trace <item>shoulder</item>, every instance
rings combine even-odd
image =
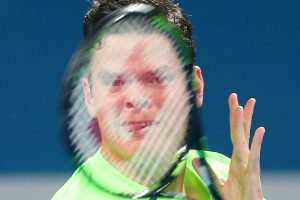
[[[95,155],[90,158],[79,167],[78,168],[69,179],[55,194],[51,200],[80,200],[84,199],[93,200],[100,200],[98,199],[107,200],[128,200],[128,198],[116,195],[108,191],[109,185],[114,184],[114,187],[118,187],[120,181],[117,176],[108,165],[108,163],[103,160],[101,155],[98,151]],[[106,189],[102,188],[104,182]],[[96,182],[96,180],[100,182]]]
[[[69,179],[55,194],[52,199],[53,200],[79,200],[84,199],[86,198],[90,200],[99,198],[99,195],[103,195],[103,191],[100,191],[95,185],[92,181],[90,181],[89,176],[92,172],[93,167],[95,164],[95,155],[94,155],[86,161],[80,166],[79,166]]]
[[[85,184],[87,183],[83,175],[81,174],[83,173],[82,171],[86,164],[85,162],[84,164],[79,167],[73,174],[69,179],[54,195],[51,200],[60,200],[65,199],[63,200],[75,199],[73,200],[78,199],[77,197],[80,193],[78,192],[85,188]]]
[[[184,180],[184,188],[187,194],[192,194],[198,198],[201,199],[212,199],[212,197],[209,190],[206,185],[204,181],[199,175],[194,166],[194,162],[204,157],[206,161],[214,172],[217,177],[222,180],[226,180],[228,176],[228,174],[230,163],[230,159],[227,157],[221,154],[214,152],[204,151],[192,150],[191,150],[187,153],[186,158],[186,166]]]

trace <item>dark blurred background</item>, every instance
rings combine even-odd
[[[261,157],[262,174],[266,176],[266,182],[280,182],[275,176],[297,178],[293,187],[300,187],[300,150],[299,146],[300,136],[300,55],[300,0],[243,0],[239,1],[221,0],[176,0],[189,16],[194,28],[194,37],[197,49],[197,64],[201,66],[205,82],[205,90],[204,105],[202,109],[203,119],[211,150],[221,152],[228,156],[232,153],[229,133],[227,97],[232,92],[237,92],[243,105],[249,97],[255,97],[257,101],[253,124],[253,131],[259,126],[266,126],[266,132]],[[74,167],[64,147],[60,130],[58,103],[61,85],[65,68],[72,54],[82,39],[82,21],[91,4],[88,0],[66,1],[9,0],[1,2],[0,21],[0,88],[2,92],[0,100],[0,198],[8,195],[7,187],[14,191],[23,181],[38,180],[43,183],[50,179],[54,182],[50,190],[44,189],[47,194],[60,187],[72,173]],[[267,185],[267,191],[276,190],[277,186],[271,187]],[[287,178],[286,183],[294,182]]]

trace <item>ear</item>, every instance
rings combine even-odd
[[[96,117],[96,107],[94,102],[93,97],[90,86],[89,81],[86,77],[82,79],[82,84],[84,93],[85,103],[87,107],[87,109],[91,117]]]
[[[198,86],[195,92],[196,92],[196,104],[199,109],[202,106],[203,102],[203,97],[204,85],[204,81],[202,75],[201,68],[197,66],[194,66],[194,70],[195,78],[197,80],[195,80]]]

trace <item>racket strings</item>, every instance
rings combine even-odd
[[[74,129],[78,129],[80,131],[73,131],[70,137],[73,144],[81,144],[76,146],[76,150],[81,154],[85,153],[85,146],[88,150],[86,155],[81,155],[83,162],[87,158],[93,154],[89,152],[96,152],[99,145],[95,142],[96,138],[93,134],[88,134],[91,136],[83,137],[90,131],[89,122],[92,118],[88,116],[86,109],[79,109],[85,107],[84,98],[81,88],[81,84],[77,84],[77,85],[72,94],[69,101],[73,101],[72,104],[71,110],[69,111],[69,115],[74,115],[73,119],[72,119],[70,124],[70,128]],[[154,33],[158,33],[154,26],[158,26],[156,25],[150,24],[148,20],[142,17],[136,17],[129,20],[125,20],[125,21],[117,25],[112,27],[109,32],[112,34],[116,33],[127,34],[132,32],[141,34],[144,33],[155,35]],[[151,48],[153,49],[147,49],[152,56],[154,60],[160,59],[159,57],[159,53],[155,51],[156,47]],[[90,141],[95,141],[89,146],[87,142],[82,142],[85,140]],[[173,47],[176,47],[175,43],[171,40]],[[97,65],[97,63],[91,62],[90,65]],[[85,122],[81,119],[86,119],[86,122]],[[177,48],[176,51],[180,51]],[[81,136],[83,136],[81,141]],[[90,86],[93,88],[93,85]],[[85,143],[86,145],[82,144]]]
[[[160,129],[156,130],[156,133],[160,133],[159,134],[164,136],[165,138],[162,139],[167,139],[167,136],[168,137],[173,136],[168,133],[172,132],[172,128],[175,129],[172,127],[172,123],[167,123],[165,127],[163,128],[160,125]],[[170,110],[167,115],[164,116],[161,121],[166,121],[163,119],[168,118],[169,118],[169,120],[173,119],[176,118],[171,116],[171,115],[176,116],[177,113],[173,111],[181,110],[180,109],[180,106],[179,106],[177,110],[175,109],[171,109],[169,108]],[[157,134],[151,134],[151,136],[156,137],[157,137]],[[184,104],[184,103],[180,104],[178,105],[185,105]],[[165,145],[163,146],[168,147],[168,145]],[[172,141],[172,139],[170,140],[166,140],[168,141]],[[162,142],[165,140],[159,140]],[[153,139],[155,138],[150,138],[150,140]],[[175,139],[175,137],[172,138]],[[178,103],[180,103],[179,101]],[[169,122],[171,121],[167,121]],[[180,124],[179,122],[178,124]],[[161,129],[165,129],[163,130]],[[175,144],[174,146],[176,146]],[[169,134],[166,134],[167,133]]]
[[[68,116],[71,117],[70,124],[69,122],[68,129],[73,130],[69,136],[71,143],[71,145],[75,146],[74,152],[78,155],[75,157],[79,158],[79,163],[81,163],[91,156],[96,152],[100,145],[96,136],[90,133],[91,131],[90,122],[92,118],[90,116],[87,111],[84,99],[84,96],[81,82],[79,82],[73,90],[70,98],[70,102],[72,106],[69,110]]]
[[[91,117],[86,107],[85,96],[80,81],[75,86],[69,99],[71,106],[68,117],[70,117],[69,129],[72,130],[70,136],[71,144],[75,146],[74,150],[82,162],[96,152],[101,144],[101,152],[103,156],[114,168],[133,181],[150,188],[155,184],[160,184],[163,178],[168,176],[179,161],[177,157],[183,147],[187,147],[186,143],[192,107],[190,99],[194,97],[187,85],[189,76],[185,70],[186,61],[192,60],[186,56],[184,45],[177,43],[183,38],[172,28],[166,28],[167,22],[160,23],[159,18],[139,17],[134,16],[118,22],[96,35],[96,39],[92,38],[93,42],[87,44],[88,48],[82,57],[77,58],[86,64],[80,78],[88,76],[92,98],[97,99],[95,104],[96,116]],[[117,48],[128,45],[132,47],[138,38],[145,45],[150,40],[150,47],[145,49],[140,56],[146,58],[142,63],[149,66],[148,70],[158,74],[162,80],[161,84],[166,88],[160,95],[164,97],[161,107],[156,105],[158,109],[154,112],[155,118],[149,122],[140,115],[139,123],[151,123],[140,129],[137,134],[135,127],[131,127],[131,123],[137,119],[131,118],[124,114],[118,104],[115,108],[108,102],[119,94],[113,95],[109,89],[118,75],[124,74],[131,63],[125,63],[132,54],[136,53],[129,50],[120,52]],[[148,111],[153,103],[153,94],[144,90],[145,86],[137,88],[134,105],[142,113]],[[115,52],[108,53],[105,58],[95,57],[99,52],[111,48],[105,39],[111,35],[116,36],[123,36],[127,38],[117,43]],[[129,73],[130,80],[124,84],[124,90],[128,90],[133,85],[142,84],[138,76]],[[102,144],[96,138],[91,127],[91,121],[97,119],[102,136]],[[111,143],[124,158],[120,159],[116,156],[111,156],[113,152],[106,152],[102,149],[107,146],[108,136]],[[114,77],[105,77],[104,82],[100,80],[103,76],[99,77],[95,72],[100,73],[96,69],[104,69],[114,73]],[[136,140],[140,140],[137,150],[128,156],[127,148]],[[142,41],[143,36],[147,36],[147,41]],[[90,175],[91,180],[98,182]],[[123,65],[117,64],[124,61]],[[147,68],[142,65],[138,67]],[[172,51],[167,51],[169,47]],[[100,59],[108,59],[104,61]]]
[[[183,141],[183,137],[185,136],[185,129],[184,123],[188,117],[183,115],[178,119],[178,116],[183,113],[188,113],[190,108],[186,108],[187,103],[189,99],[183,97],[188,96],[185,91],[178,92],[178,88],[173,88],[172,93],[168,95],[170,96],[165,104],[167,105],[162,111],[162,116],[158,117],[161,124],[161,126],[155,127],[149,129],[149,134],[147,134],[144,145],[143,143],[141,149],[137,153],[134,158],[134,162],[129,162],[129,165],[125,165],[121,171],[129,171],[133,172],[128,177],[135,177],[134,173],[138,172],[138,176],[134,179],[138,182],[143,182],[143,184],[148,185],[158,180],[152,180],[161,178],[164,173],[170,168],[171,164],[170,156],[173,160],[176,153]],[[183,98],[177,98],[177,101],[173,101],[177,95]],[[149,149],[146,148],[153,148],[149,155]],[[183,79],[177,81],[185,81]],[[162,123],[164,122],[169,122],[166,124]],[[161,161],[166,158],[166,161]],[[158,173],[155,177],[155,173]],[[178,121],[175,123],[176,119]],[[168,161],[169,163],[165,162]]]
[[[144,144],[135,155],[131,162],[124,163],[113,160],[109,160],[119,171],[143,185],[150,185],[160,180],[169,169],[181,144],[186,133],[186,127],[183,125],[187,118],[190,108],[187,108],[190,98],[190,94],[187,93],[186,88],[175,87],[166,92],[168,97],[163,108],[155,121],[159,122],[161,124],[154,124],[149,130],[149,134],[146,135]],[[77,138],[85,139],[75,150],[87,148],[88,145],[100,147],[95,138],[91,137],[90,128],[87,126],[89,119],[86,109],[76,109],[80,105],[84,105],[84,100],[82,91],[80,97],[76,99],[74,108],[78,119],[87,119],[77,121],[75,116],[74,123],[77,128],[74,132],[74,142],[77,142]],[[103,122],[108,132],[112,132],[112,140],[118,142],[130,139],[131,135],[124,131],[117,122],[122,121],[121,117],[118,117],[116,109],[112,107]],[[181,74],[181,79],[176,80],[176,82],[186,85],[185,74]],[[141,90],[137,91],[141,97],[149,96],[146,91]],[[89,151],[89,155],[91,155],[96,151],[93,149]],[[149,149],[156,146],[153,150],[149,155]],[[166,72],[164,70],[159,72],[165,76]],[[170,79],[170,84],[176,85],[172,79]],[[97,105],[97,109],[101,110],[101,105]],[[97,92],[94,91],[92,95],[97,96]],[[84,133],[85,137],[80,136],[80,133]],[[176,72],[172,72],[172,76],[175,76]],[[76,92],[80,90],[74,90],[74,97]]]
[[[175,135],[173,140],[169,139],[169,140],[165,145],[161,153],[161,155],[165,155],[167,153],[171,154],[173,152],[169,150],[171,144],[173,145],[171,146],[177,147],[181,144],[180,140],[174,138],[178,137],[176,138],[180,137],[179,135]],[[184,133],[182,132],[186,129],[184,128],[183,127],[185,121],[186,123],[186,118],[187,116],[183,117],[181,117],[177,122],[175,126],[170,130],[167,131],[169,131],[175,132],[173,131],[178,131],[178,133]],[[156,161],[154,166],[152,166],[152,170],[151,170],[146,174],[148,174],[148,178],[145,181],[146,184],[149,184],[150,178],[154,176],[156,167],[157,168],[160,168],[161,162],[161,160],[165,157],[161,156],[160,156],[157,161]],[[165,175],[166,170],[168,170],[168,168],[164,168],[166,169],[160,171],[159,177],[161,177],[164,173]],[[182,110],[180,111],[188,112],[188,110]],[[175,148],[176,151],[179,148]],[[169,157],[167,154],[166,157]],[[165,152],[168,151],[170,152]],[[173,156],[175,155],[170,155]],[[164,161],[163,163],[165,163]],[[155,181],[157,181],[156,179]]]
[[[172,152],[176,151],[180,142],[182,142],[181,138],[177,145],[174,140],[176,140],[177,136],[170,139],[167,138],[171,136],[167,134],[160,134],[163,130],[163,133],[170,132],[177,132],[179,131],[173,128],[174,131],[171,130],[176,118],[183,110],[181,109],[180,105],[183,106],[190,99],[179,99],[175,102],[176,96],[182,97],[189,96],[183,93],[186,91],[178,92],[178,88],[173,88],[168,96],[169,97],[165,104],[166,106],[161,112],[160,116],[157,121],[163,121],[167,122],[173,119],[171,123],[166,124],[166,126],[159,126],[154,135],[153,133],[147,135],[148,139],[144,141],[156,141],[156,143],[151,145],[153,146],[155,145],[162,146],[163,141],[168,141],[174,147]],[[124,168],[117,167],[125,174],[127,174],[126,171],[133,172],[144,170],[138,179],[139,180],[144,179],[141,177],[145,176],[145,171],[148,167],[141,167],[141,165],[148,166],[149,162],[155,161],[153,159],[151,160],[150,158],[145,160],[147,157],[147,151],[140,150],[135,157],[136,162],[131,162],[127,165],[123,164]],[[106,115],[113,115],[106,118],[110,120],[103,121],[109,132],[114,133],[120,132],[120,126],[115,126],[115,121],[119,121],[114,114],[114,108],[110,109],[113,110]],[[123,140],[130,138],[130,134],[123,131],[123,134],[112,134],[112,140],[118,141]],[[169,150],[171,145],[164,145],[165,149],[162,154],[158,154],[154,155],[155,160],[157,160],[157,156],[161,155],[159,160],[157,164],[163,159],[166,154],[165,151]],[[181,79],[177,80],[178,82],[185,83],[184,74]],[[116,166],[121,165],[112,160],[109,161]],[[142,95],[140,96],[145,96],[147,92],[137,91]],[[160,170],[162,174],[167,170],[169,166],[165,166],[166,170]],[[150,127],[149,133],[153,131],[154,127]],[[177,126],[179,126],[183,123],[177,123]],[[143,144],[142,147],[150,146]],[[133,175],[129,175],[129,177],[133,177]],[[188,117],[186,115],[183,119]],[[173,118],[170,116],[174,116]]]

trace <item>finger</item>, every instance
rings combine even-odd
[[[249,159],[248,164],[249,185],[251,186],[246,192],[249,199],[262,199],[263,195],[260,178],[260,157],[261,147],[265,130],[262,126],[256,130],[256,131],[252,141]]]
[[[265,128],[263,127],[261,127],[257,129],[253,138],[253,140],[251,146],[249,161],[249,167],[250,173],[256,175],[256,176],[260,176],[260,157],[261,147],[263,139],[263,137],[265,133]]]
[[[228,102],[229,106],[230,122],[230,131],[232,134],[232,130],[234,129],[234,117],[235,109],[238,105],[239,106],[237,94],[235,93],[233,93],[229,95]]]
[[[251,126],[253,114],[256,101],[254,98],[252,98],[248,100],[244,108],[244,121],[245,125],[244,123],[245,129],[245,137],[248,144],[249,144],[249,140],[250,136]]]
[[[235,110],[235,114],[234,129],[232,133],[232,140],[233,144],[234,152],[238,159],[245,164],[247,164],[248,160],[249,151],[248,146],[245,139],[244,126],[243,108],[242,106],[238,106]]]

